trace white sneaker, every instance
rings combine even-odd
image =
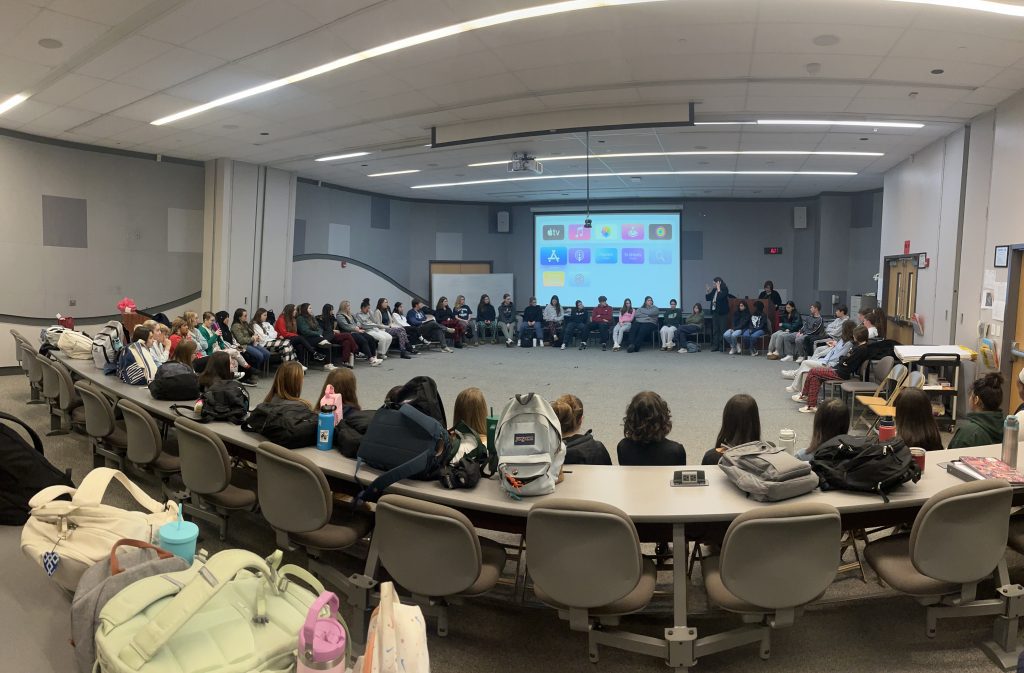
[[[670,341],[666,346],[666,350],[672,350],[674,349],[676,345],[674,341]]]
[[[239,380],[243,378],[245,376],[245,372],[239,371],[234,374],[234,378],[235,380]]]
[[[786,379],[790,379],[791,380],[795,378],[796,372],[798,370],[784,370],[781,372],[781,376]]]
[[[334,370],[338,367],[330,363],[328,363],[324,365],[323,370],[329,372]]]
[[[566,347],[565,343],[562,343],[560,349],[561,350],[565,350],[566,348]]]
[[[377,358],[372,358],[368,361],[370,365],[375,367],[381,365],[383,361]]]
[[[326,339],[321,339],[319,343],[320,346],[330,346],[331,342]]]
[[[430,343],[425,337],[421,336],[420,335],[419,339],[421,343],[430,345],[428,344]]]
[[[455,351],[451,348],[446,346],[441,349],[443,353],[452,353]]]
[[[792,386],[787,386],[786,388],[785,386],[785,391],[791,393],[796,393],[801,392],[796,388]]]
[[[303,373],[304,372],[305,372],[309,369],[304,365],[299,364],[301,365]]]
[[[614,353],[614,351],[619,351],[621,348],[621,346],[616,344],[615,346],[614,344],[612,349]]]
[[[756,349],[750,351],[750,355],[754,357],[758,356],[758,352]]]
[[[793,395],[792,394],[791,399],[794,401],[799,402],[806,401],[806,399],[801,393],[797,393]]]
[[[677,350],[677,353],[688,353],[688,350],[684,347]]]
[[[782,357],[780,361],[785,362],[789,362],[793,361],[794,358],[790,355],[785,355],[787,356]]]
[[[806,360],[806,357],[805,356],[801,356],[797,358],[796,358],[795,362],[797,363],[801,363]]]

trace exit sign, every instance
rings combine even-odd
[[[783,253],[783,247],[764,247],[764,255],[779,255]]]

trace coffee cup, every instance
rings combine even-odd
[[[922,448],[915,448],[910,448],[910,452],[914,461],[918,466],[922,473],[924,473],[926,461],[926,450]]]

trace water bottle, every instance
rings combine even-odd
[[[347,634],[339,621],[339,601],[336,595],[330,592],[323,592],[309,608],[305,621],[299,633],[298,650],[297,673],[344,673]],[[330,616],[326,618],[319,616],[325,605],[330,607]]]
[[[335,405],[322,405],[318,418],[318,430],[317,449],[324,451],[330,451],[333,447],[334,422],[335,420],[334,414],[335,410]]]
[[[886,442],[892,440],[896,435],[896,429],[894,419],[887,417],[881,419],[878,425],[877,435],[880,442]]]
[[[1017,464],[1019,440],[1019,421],[1015,415],[1008,415],[1004,421],[1001,460],[1012,468],[1016,468]]]
[[[779,437],[778,446],[791,455],[795,454],[796,450],[796,432],[792,429],[784,428],[779,431]]]

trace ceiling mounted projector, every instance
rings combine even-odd
[[[520,153],[513,153],[511,161],[508,162],[507,167],[508,173],[530,172],[539,175],[543,173],[543,164],[539,162],[535,158],[524,152]]]

